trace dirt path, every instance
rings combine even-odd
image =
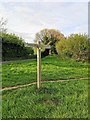
[[[26,59],[24,60],[16,60],[8,61],[4,61],[0,62],[0,64],[3,63],[1,64],[5,64],[16,63],[20,63],[26,61],[24,62],[28,61],[32,61],[37,59]]]
[[[38,82],[33,82],[33,83],[22,85],[15,86],[11,87],[1,88],[0,90],[4,91],[5,90],[10,90],[20,88],[29,86],[34,85]],[[69,81],[73,80],[71,81],[75,80],[73,81],[78,80],[82,80],[87,79],[89,78],[78,78],[76,79],[71,79],[59,80],[48,80],[50,81],[46,80],[41,82],[42,83],[51,82],[52,83],[57,82],[62,82]]]

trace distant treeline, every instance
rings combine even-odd
[[[84,62],[89,61],[90,56],[89,58],[90,49],[89,44],[90,46],[90,42],[87,34],[71,34],[67,37],[64,36],[60,31],[53,29],[44,29],[42,30],[36,34],[35,40],[37,41],[38,39],[42,41],[45,45],[46,44],[50,45],[51,49],[50,52],[51,50],[51,54],[59,54],[57,55],[61,58],[59,59],[69,59],[67,58],[73,59],[77,61],[81,61]]]
[[[90,61],[89,53],[90,51],[90,46],[89,48],[90,42],[87,35],[83,34],[72,34],[68,37],[63,37],[65,36],[61,34],[60,35],[58,30],[58,32],[54,30],[50,30],[44,29],[46,30],[40,32],[42,33],[37,34],[39,38],[41,38],[43,43],[51,46],[51,48],[50,50],[46,49],[47,50],[42,50],[41,56],[42,58],[50,54],[58,54],[58,57],[59,55],[61,59],[68,59],[66,58],[75,59],[77,61],[81,61],[83,62]],[[30,47],[26,47],[25,45],[25,41],[21,38],[17,36],[14,34],[2,33],[1,35],[0,33],[0,37],[2,41],[2,60],[6,60],[21,59],[25,59],[36,58],[35,49],[34,49]],[[48,35],[47,33],[48,31]],[[50,31],[50,35],[49,33]]]

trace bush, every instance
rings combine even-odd
[[[84,62],[88,60],[88,49],[89,45],[88,44],[88,40],[87,35],[75,34],[73,34],[68,37],[69,38],[63,39],[56,44],[56,48],[57,52],[60,57],[64,58],[68,57],[69,58],[73,58],[77,60],[75,61],[80,61]]]

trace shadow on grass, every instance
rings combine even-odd
[[[57,94],[55,93],[59,91],[58,90],[54,88],[51,88],[43,87],[39,89],[36,89],[36,93],[39,94],[37,93],[42,94]]]
[[[59,91],[57,89],[53,88],[42,87],[42,88],[36,90],[36,94],[40,95],[44,95],[43,96],[37,99],[37,103],[42,104],[48,107],[48,106],[52,105],[50,106],[56,106],[60,103],[60,99],[58,98],[56,97],[58,96],[53,97],[55,96],[51,96],[55,94],[56,95]]]

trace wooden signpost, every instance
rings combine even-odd
[[[41,86],[41,48],[51,49],[49,48],[51,47],[43,44],[42,45],[40,41],[36,42],[38,43],[26,43],[26,46],[31,47],[36,47],[37,49],[37,88],[39,89]]]

